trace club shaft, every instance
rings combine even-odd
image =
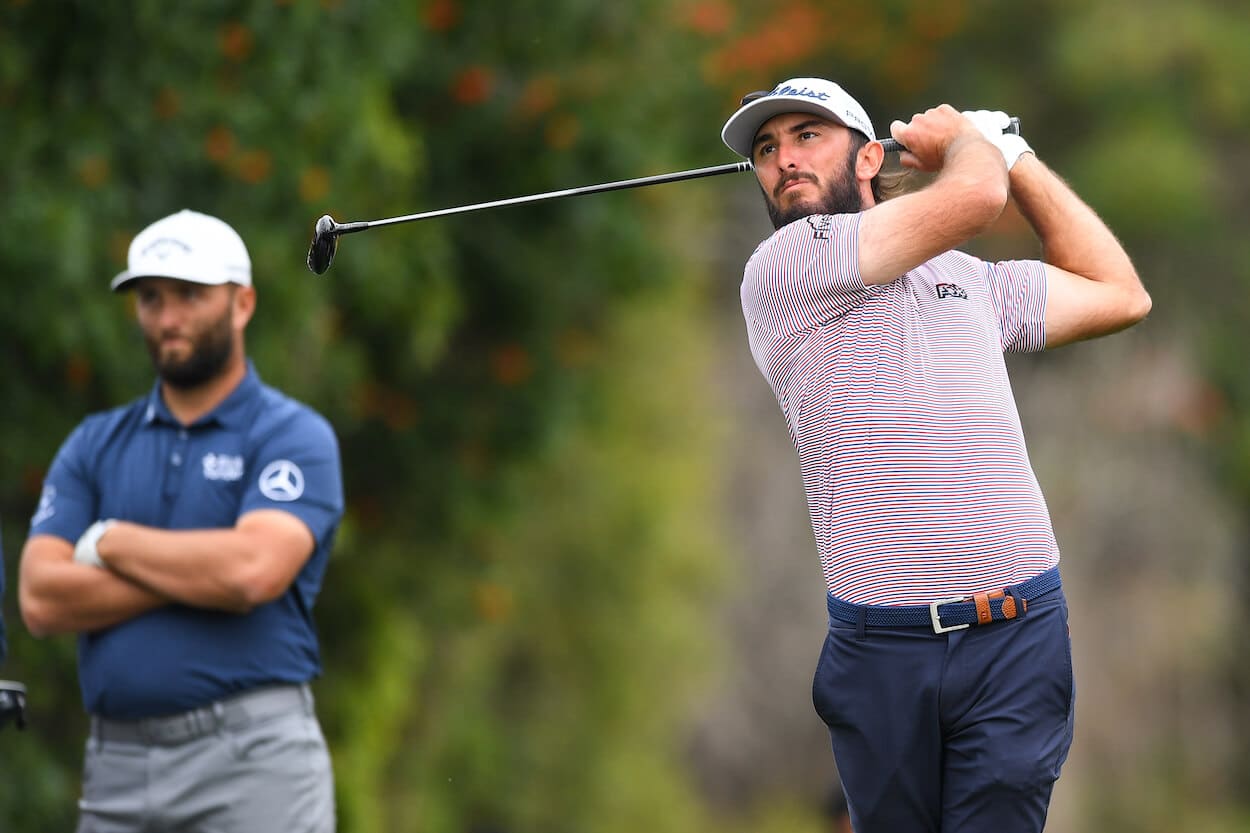
[[[573,196],[607,192],[747,171],[752,169],[751,162],[744,161],[728,164],[573,188],[498,200],[483,203],[454,207],[358,223],[343,224],[344,228],[336,229],[336,233],[349,233],[369,228],[409,222],[487,209],[511,206]],[[347,226],[359,226],[354,229]]]

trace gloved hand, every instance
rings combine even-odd
[[[105,566],[98,553],[97,546],[99,540],[113,523],[113,519],[97,520],[84,532],[75,545],[73,560],[78,563],[90,565],[103,568]]]
[[[1004,132],[1010,124],[1010,117],[1005,112],[999,111],[975,110],[961,113],[966,117],[978,128],[985,138],[997,147],[1002,154],[1008,170],[1010,170],[1021,155],[1025,153],[1033,153],[1032,149],[1022,137],[1016,134]]]

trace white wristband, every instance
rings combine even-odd
[[[113,519],[97,520],[84,532],[75,545],[73,560],[78,563],[103,568],[105,565],[99,555],[97,547],[99,540],[114,523]]]

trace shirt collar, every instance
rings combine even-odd
[[[215,422],[227,427],[242,427],[248,423],[249,406],[259,392],[261,385],[261,381],[252,361],[248,358],[246,375],[236,387],[216,408],[199,418],[190,427],[210,424]],[[180,425],[164,401],[161,395],[161,383],[158,378],[147,398],[147,404],[144,416],[144,424],[159,422],[175,425]]]

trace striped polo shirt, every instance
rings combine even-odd
[[[861,214],[814,215],[784,226],[759,246],[746,265],[741,295],[752,355],[777,398],[797,450],[822,571],[830,594],[856,604],[926,604],[934,599],[998,588],[1023,581],[1059,563],[1059,554],[1047,508],[1029,460],[1003,357],[1004,353],[1044,349],[1045,276],[1040,261],[986,262],[957,251],[946,252],[887,284],[865,287],[859,272],[858,233]]]

